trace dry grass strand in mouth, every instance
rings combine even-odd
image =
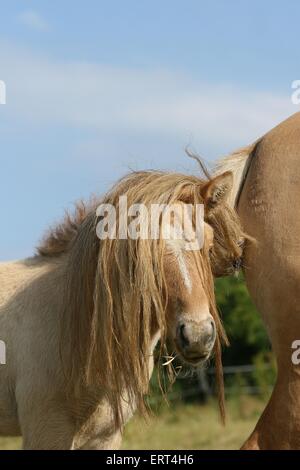
[[[166,359],[166,362],[162,363],[162,366],[166,366],[172,363],[176,358],[176,356],[164,356],[164,359]]]

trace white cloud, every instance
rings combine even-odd
[[[23,12],[18,16],[18,21],[31,29],[39,31],[46,31],[50,28],[49,27],[46,21],[42,18],[40,14],[33,10],[27,10]]]
[[[148,69],[120,68],[94,63],[59,61],[33,54],[27,50],[0,43],[0,55],[1,71],[6,82],[9,101],[6,112],[11,114],[15,120],[38,125],[57,124],[114,133],[119,132],[142,134],[181,135],[186,140],[187,136],[192,135],[207,141],[217,141],[229,145],[239,142],[246,144],[253,140],[291,114],[297,111],[298,107],[291,104],[289,83],[285,95],[281,96],[268,91],[246,90],[233,85],[229,86],[220,82],[213,85],[196,80],[175,71],[156,69]]]

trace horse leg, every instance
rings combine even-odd
[[[271,397],[253,432],[241,448],[245,450],[260,449],[278,449],[287,450],[300,449],[300,420],[298,411],[300,408],[300,396],[299,373],[294,366],[289,366],[288,361],[291,360],[287,358],[285,365],[285,369],[282,369],[283,366],[279,366],[278,377]]]
[[[114,431],[109,427],[103,426],[102,420],[100,420],[100,426],[97,420],[90,422],[85,432],[75,427],[75,420],[72,420],[65,410],[59,406],[40,406],[36,405],[21,410],[20,416],[20,420],[23,438],[23,448],[27,450],[70,450],[74,449],[89,450],[116,450],[120,448],[122,439],[122,434],[120,430]]]
[[[19,412],[19,416],[23,439],[23,449],[28,450],[71,450],[73,447],[74,431],[74,425],[64,410],[58,407],[48,406],[41,406],[40,403],[31,403],[26,409],[21,408]]]
[[[104,438],[103,435],[93,437],[90,439],[83,445],[78,449],[83,450],[116,450],[120,449],[122,441],[122,434],[119,430]]]
[[[277,378],[272,395],[254,431],[242,448],[247,449],[300,449],[300,367],[292,362],[292,344],[295,340],[300,339],[300,302],[298,306],[298,296],[300,281],[300,265],[294,269],[286,260],[275,254],[262,237],[256,237],[260,241],[258,245],[248,250],[246,260],[245,277],[250,294],[264,320],[271,341],[277,364]]]

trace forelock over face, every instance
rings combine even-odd
[[[177,239],[170,239],[166,241],[166,264],[167,282],[169,286],[179,286],[183,286],[190,293],[192,289],[192,282],[188,268],[185,256],[185,240]],[[174,294],[177,288],[175,287]]]
[[[181,286],[190,294],[193,286],[193,282],[190,267],[191,269],[191,263],[193,259],[192,252],[185,249],[190,239],[183,238],[181,239],[170,239],[166,240],[166,269],[167,277],[170,282],[167,284],[172,285]],[[198,251],[200,256],[206,256],[213,247],[214,239],[214,233],[212,228],[208,223],[204,222],[204,233],[203,246]]]

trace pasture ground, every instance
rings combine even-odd
[[[227,401],[227,422],[225,427],[221,426],[215,401],[205,405],[191,404],[177,404],[163,405],[157,415],[151,417],[147,422],[139,417],[135,417],[128,425],[125,432],[123,444],[123,449],[169,449],[238,449],[249,435],[253,429],[264,407],[264,400],[247,396],[241,396]],[[0,438],[0,449],[21,449],[21,439],[15,438]]]

